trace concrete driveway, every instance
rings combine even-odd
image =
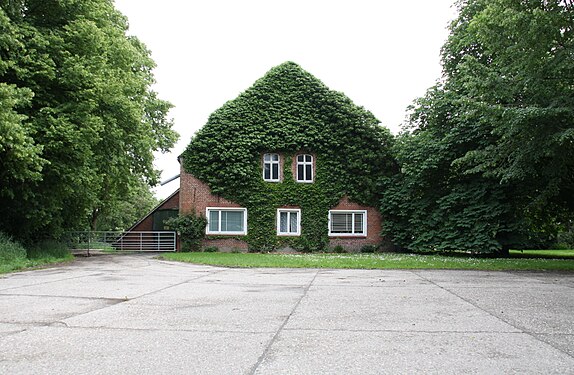
[[[258,269],[230,269],[159,261],[149,255],[103,256],[80,259],[68,266],[13,274],[0,278],[0,374],[402,374],[423,373],[449,374],[472,373],[561,374],[574,373],[574,274],[511,272]]]

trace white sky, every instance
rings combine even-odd
[[[406,114],[406,108],[441,76],[440,49],[448,36],[447,25],[456,15],[452,0],[418,0],[400,1],[378,0],[292,0],[286,1],[274,0],[115,0],[116,8],[129,18],[130,35],[135,35],[149,48],[156,63],[155,76],[157,83],[154,88],[162,99],[169,101],[176,106],[169,114],[174,120],[174,129],[182,136],[170,154],[161,154],[156,157],[156,165],[162,172],[162,181],[179,173],[178,155],[182,153],[194,133],[205,124],[210,114],[226,102],[235,98],[273,67],[287,61],[293,61],[325,83],[331,89],[343,92],[353,101],[369,110],[394,133],[398,132]],[[177,181],[156,189],[158,198],[165,198],[179,186]]]

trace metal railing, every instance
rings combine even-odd
[[[133,252],[142,252],[146,251],[155,252],[171,252],[176,251],[177,239],[176,231],[132,231],[128,232],[98,231],[82,231],[80,232],[69,232],[67,236],[67,242],[71,249],[76,250],[86,250],[89,257],[91,250],[96,250],[113,253],[118,251]]]

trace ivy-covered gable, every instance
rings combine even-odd
[[[281,239],[274,239],[274,217],[276,208],[288,205],[302,207],[302,227],[306,229],[295,242],[306,243],[315,249],[326,243],[327,218],[325,213],[345,195],[360,204],[376,206],[379,199],[377,182],[381,176],[390,175],[394,167],[394,161],[390,153],[392,136],[369,111],[352,103],[344,94],[330,90],[323,83],[294,63],[287,62],[272,69],[250,88],[214,112],[204,127],[195,134],[183,155],[184,169],[206,183],[214,193],[246,207],[249,212],[249,234],[247,240],[253,246],[274,248]],[[295,182],[291,169],[293,159],[299,153],[315,154],[316,173],[313,184],[303,184]],[[269,152],[281,154],[283,159],[283,181],[278,183],[264,182],[262,176],[262,155]]]

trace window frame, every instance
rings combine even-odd
[[[264,153],[262,157],[262,176],[264,181],[269,182],[280,182],[281,180],[281,155],[278,153]],[[266,163],[270,165],[270,177],[272,178],[266,179],[265,176],[265,167]],[[276,164],[277,166],[277,179],[273,179],[273,165]],[[266,155],[270,155],[271,160],[273,155],[277,155],[277,161],[272,160],[266,161],[265,158]]]
[[[292,237],[301,235],[301,209],[289,208],[278,208],[276,216],[276,228],[277,236],[292,236]],[[291,213],[297,213],[297,232],[280,232],[280,214],[283,212],[288,213],[288,224],[290,221]]]
[[[367,237],[367,210],[343,210],[337,209],[335,210],[329,210],[328,225],[328,237]],[[353,214],[351,227],[353,231],[350,233],[333,233],[331,230],[332,214]],[[362,225],[363,233],[355,233],[355,214],[359,214],[363,215],[363,221]]]
[[[296,182],[301,183],[313,183],[314,181],[314,173],[315,175],[314,166],[314,156],[311,154],[297,154],[295,157],[295,178]],[[311,175],[311,179],[309,180],[304,179],[306,174],[306,168],[304,168],[308,165],[310,165]],[[308,162],[304,160],[301,162],[298,160],[299,156],[303,156],[305,160],[305,156],[310,156],[311,160],[312,161]],[[300,179],[299,172],[299,165],[303,165],[303,179]]]
[[[247,235],[247,209],[240,207],[206,207],[206,219],[207,217],[206,234],[209,235]],[[221,211],[240,211],[244,213],[243,218],[243,231],[221,231]],[[217,231],[210,231],[210,211],[219,211],[218,222],[219,223]]]

